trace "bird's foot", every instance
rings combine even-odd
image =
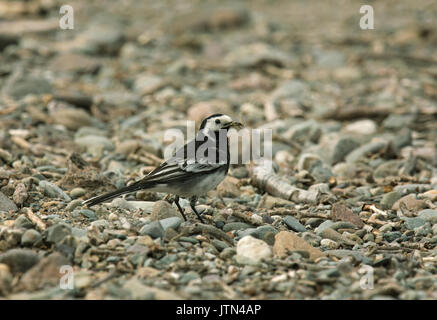
[[[190,200],[190,206],[193,211],[197,216],[199,220],[203,223],[205,223],[205,222],[201,216],[201,214],[202,214],[207,210],[202,210],[202,212],[200,213],[196,210],[195,205],[197,201],[197,197],[192,197]]]

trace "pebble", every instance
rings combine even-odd
[[[269,259],[272,255],[272,251],[269,245],[268,245],[263,241],[255,238],[251,236],[246,236],[238,241],[236,250],[237,256],[241,257],[246,258],[256,263],[261,261],[263,259]]]
[[[13,274],[18,272],[23,273],[38,263],[39,259],[38,255],[33,251],[29,249],[24,249],[18,248],[16,249],[12,249],[0,254],[0,264],[6,264],[10,270]]]
[[[390,209],[393,207],[394,203],[396,203],[402,196],[399,192],[395,191],[391,191],[393,192],[385,193],[380,202],[382,209],[386,209],[384,210]]]
[[[88,153],[99,156],[104,151],[102,150],[107,150],[112,151],[115,147],[112,141],[105,137],[99,136],[90,135],[86,136],[75,139],[75,143],[80,146],[85,148]]]
[[[21,239],[21,243],[23,246],[27,246],[31,247],[32,246],[37,245],[41,242],[42,238],[42,236],[38,231],[31,229],[29,229],[23,234]]]
[[[322,239],[320,242],[321,247],[332,249],[336,249],[340,246],[339,245],[337,242],[330,239]]]
[[[159,222],[164,230],[164,231],[168,229],[169,228],[173,228],[171,229],[177,230],[181,224],[182,223],[182,219],[179,217],[169,217],[171,218],[167,218],[159,220]]]
[[[408,211],[417,212],[427,207],[427,206],[424,200],[418,200],[414,194],[410,194],[405,196],[404,196],[395,202],[392,207],[393,210],[400,210],[401,207],[407,209]]]
[[[63,240],[66,236],[71,235],[71,227],[67,225],[62,223],[58,223],[48,228],[44,233],[45,240],[50,243],[58,243]]]
[[[179,219],[180,214],[171,204],[166,201],[157,201],[153,206],[151,216],[150,214],[150,219],[153,221],[161,220],[167,218],[174,217],[178,217]]]
[[[76,199],[86,194],[86,190],[82,188],[75,188],[70,191],[70,195],[72,199]]]
[[[226,259],[230,259],[236,254],[236,250],[234,248],[230,248],[230,247],[228,248],[224,248],[219,255],[221,259],[226,260]]]
[[[15,220],[15,224],[14,224],[16,228],[30,229],[34,227],[34,225],[25,215],[21,215]]]
[[[296,232],[306,232],[307,230],[297,219],[291,216],[287,216],[283,218],[284,223],[292,230]]]
[[[364,225],[363,221],[361,220],[359,216],[343,204],[336,203],[332,205],[331,213],[331,217],[333,221],[339,220],[352,223],[354,225],[359,228],[362,228]]]
[[[14,211],[18,210],[16,204],[5,195],[1,192],[0,193],[0,211],[4,211],[9,212],[10,210]]]
[[[426,223],[426,220],[423,219],[418,217],[411,218],[405,217],[404,219],[403,217],[404,223],[406,228],[410,230],[414,230],[419,227],[420,227]]]
[[[331,227],[334,223],[334,222],[330,220],[327,220],[325,221],[318,226],[316,230],[317,235],[319,235],[326,229]]]
[[[427,209],[423,210],[418,213],[418,217],[421,218],[430,223],[433,224],[437,223],[437,210],[430,209]]]
[[[163,238],[165,234],[165,232],[160,222],[158,221],[154,221],[150,223],[143,226],[139,231],[140,235],[147,235],[153,238]]]
[[[304,240],[292,232],[282,231],[275,236],[275,242],[273,248],[274,255],[282,258],[286,256],[289,251],[307,251],[309,254],[311,259],[313,260],[323,256],[323,253],[318,249],[312,246]]]
[[[69,202],[71,201],[71,198],[60,188],[56,185],[50,182],[45,180],[40,180],[39,185],[43,190],[46,195],[53,198],[61,198],[66,201]]]
[[[95,212],[89,209],[81,209],[79,212],[79,213],[87,218],[91,221],[93,221],[97,220],[97,216],[96,216]]]
[[[241,222],[229,222],[231,223],[226,223],[223,227],[223,231],[227,232],[235,230],[245,230],[252,227],[249,224]]]

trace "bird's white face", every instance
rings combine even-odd
[[[239,123],[233,121],[232,118],[226,115],[218,115],[210,118],[206,120],[205,127],[204,125],[203,129],[214,131],[218,131],[222,129],[226,129],[226,130],[232,127],[239,127],[243,126]]]

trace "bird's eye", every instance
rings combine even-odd
[[[215,122],[216,124],[220,124],[222,122],[218,119],[216,119]]]

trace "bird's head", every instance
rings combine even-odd
[[[201,124],[200,129],[201,130],[205,130],[203,129],[214,131],[216,132],[223,129],[223,130],[227,130],[233,127],[239,129],[243,127],[244,126],[240,123],[232,120],[232,118],[226,115],[222,114],[214,114],[204,119]]]

